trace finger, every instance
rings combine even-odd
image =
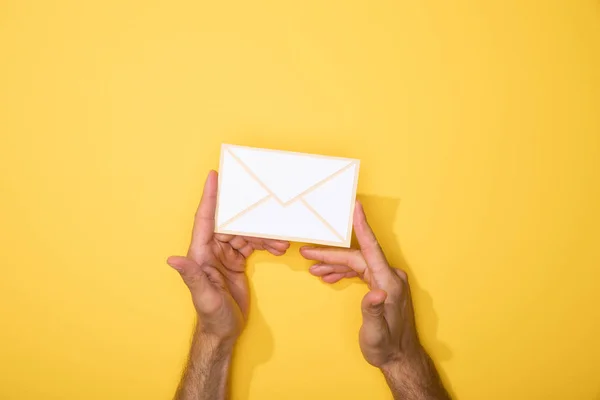
[[[393,270],[400,279],[406,283],[408,283],[408,277],[407,273],[403,270],[395,268]]]
[[[263,242],[263,246],[267,246],[274,249],[284,252],[290,247],[290,243],[286,241],[274,240],[264,240]]]
[[[375,345],[380,344],[389,333],[389,329],[384,314],[384,303],[387,297],[387,292],[377,289],[369,292],[364,296],[361,305],[363,320],[363,324],[361,328],[361,339],[368,345]]]
[[[310,260],[320,261],[324,264],[335,265],[343,265],[348,267],[362,275],[367,267],[367,264],[360,251],[355,249],[338,249],[319,247],[305,246],[300,248],[300,252],[303,257]]]
[[[239,249],[238,248],[238,252],[242,254],[245,258],[247,258],[254,252],[254,248],[252,244],[248,243],[243,247]]]
[[[213,237],[217,240],[223,242],[228,242],[238,235],[227,234],[219,233],[215,233]]]
[[[193,291],[199,290],[200,291],[206,290],[209,285],[208,278],[205,273],[198,264],[189,258],[178,256],[172,256],[167,259],[168,265],[178,271],[186,285]]]
[[[348,271],[350,272],[333,273],[327,274],[323,276],[322,277],[323,282],[330,283],[335,283],[341,280],[341,279],[345,279],[358,277],[358,274],[354,271]]]
[[[235,236],[230,239],[228,243],[235,249],[238,250],[242,248],[248,244],[244,237],[240,236]]]
[[[290,243],[286,241],[271,239],[265,239],[253,237],[243,237],[247,242],[255,244],[256,249],[260,248],[261,250],[265,245],[282,251],[286,250],[290,247]]]
[[[208,175],[204,187],[202,197],[195,216],[194,226],[192,236],[192,241],[190,245],[190,248],[207,244],[212,238],[214,234],[215,222],[215,212],[217,200],[218,182],[218,176],[217,172],[211,170]]]
[[[264,250],[265,250],[272,254],[276,256],[280,256],[284,254],[285,254],[285,250],[280,250],[276,248],[274,248],[266,244],[263,244]]]
[[[390,273],[390,267],[380,246],[373,232],[368,223],[361,203],[357,200],[354,215],[354,227],[357,239],[359,243],[364,260],[374,275],[380,275],[386,273]]]
[[[315,276],[323,276],[332,273],[343,273],[352,272],[356,274],[355,271],[344,265],[317,264],[315,264],[308,269],[310,273]]]
[[[345,277],[345,273],[332,273],[322,277],[322,281],[330,284],[335,283],[339,281]]]

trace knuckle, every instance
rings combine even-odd
[[[398,269],[394,269],[395,272],[397,276],[405,282],[409,281],[408,280],[408,276],[407,274],[404,270]]]
[[[371,306],[367,308],[366,312],[372,316],[376,317],[380,317],[383,313],[384,312],[383,307],[377,307]]]

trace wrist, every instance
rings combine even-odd
[[[233,352],[234,346],[237,338],[224,337],[208,331],[204,330],[198,325],[194,338],[194,343],[201,347],[205,352],[209,352],[224,358],[230,357]]]
[[[389,362],[380,367],[393,394],[395,399],[412,400],[423,400],[427,399],[450,400],[450,397],[445,389],[433,362],[425,350],[420,346],[413,353],[403,355],[403,357]]]
[[[426,351],[419,345],[413,349],[413,350],[394,357],[389,361],[379,367],[385,377],[394,377],[398,378],[420,373],[423,368],[424,363],[423,360],[428,357]]]
[[[200,399],[204,400],[211,399],[222,399],[226,398],[227,392],[227,382],[228,382],[232,358],[234,341],[225,340],[221,337],[212,333],[204,331],[197,326],[193,336],[192,344],[186,370],[177,394],[176,398],[182,400]]]

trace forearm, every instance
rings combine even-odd
[[[196,330],[194,335],[187,365],[176,393],[175,400],[224,400],[228,398],[228,385],[229,371],[233,346],[222,342],[215,338]]]
[[[391,390],[395,400],[450,400],[450,396],[445,389],[437,371],[431,359],[424,349],[422,349],[408,359],[399,361],[393,362],[383,367],[382,371]]]

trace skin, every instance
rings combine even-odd
[[[359,342],[362,353],[367,362],[382,370],[395,399],[412,400],[450,399],[429,356],[420,343],[416,328],[413,306],[407,274],[403,271],[390,266],[376,238],[367,221],[362,205],[357,201],[354,216],[354,230],[361,249],[342,249],[313,247],[309,246],[303,247],[300,251],[305,258],[319,262],[310,268],[310,272],[327,283],[334,283],[342,279],[358,276],[367,284],[370,290],[364,297],[361,304],[363,320],[359,333]]]
[[[214,233],[218,181],[216,171],[211,171],[207,177],[201,201],[195,216],[191,242],[186,257],[176,256],[169,257],[167,263],[178,271],[190,291],[198,318],[187,366],[175,396],[176,400],[201,399],[226,399],[230,364],[233,348],[246,323],[249,309],[249,289],[246,271],[246,260],[255,250],[265,250],[276,256],[283,255],[289,247],[288,242]]]
[[[226,399],[231,359],[234,345],[246,323],[249,307],[249,287],[245,270],[247,258],[256,250],[265,250],[276,256],[284,254],[289,247],[288,242],[214,233],[217,192],[217,173],[211,170],[206,181],[202,198],[195,217],[191,243],[186,257],[174,256],[167,260],[168,264],[180,273],[191,294],[198,318],[187,365],[175,396],[175,400],[219,400]],[[367,221],[361,205],[356,203],[354,219],[354,228],[361,250],[302,247],[301,254],[308,259],[318,261],[309,271],[329,284],[341,279],[359,276],[366,282],[370,290],[362,301],[363,322],[359,334],[360,349],[368,363],[381,369],[395,398],[406,400],[444,400],[449,399],[432,362],[420,343],[416,329],[410,290],[405,272],[390,267]]]

